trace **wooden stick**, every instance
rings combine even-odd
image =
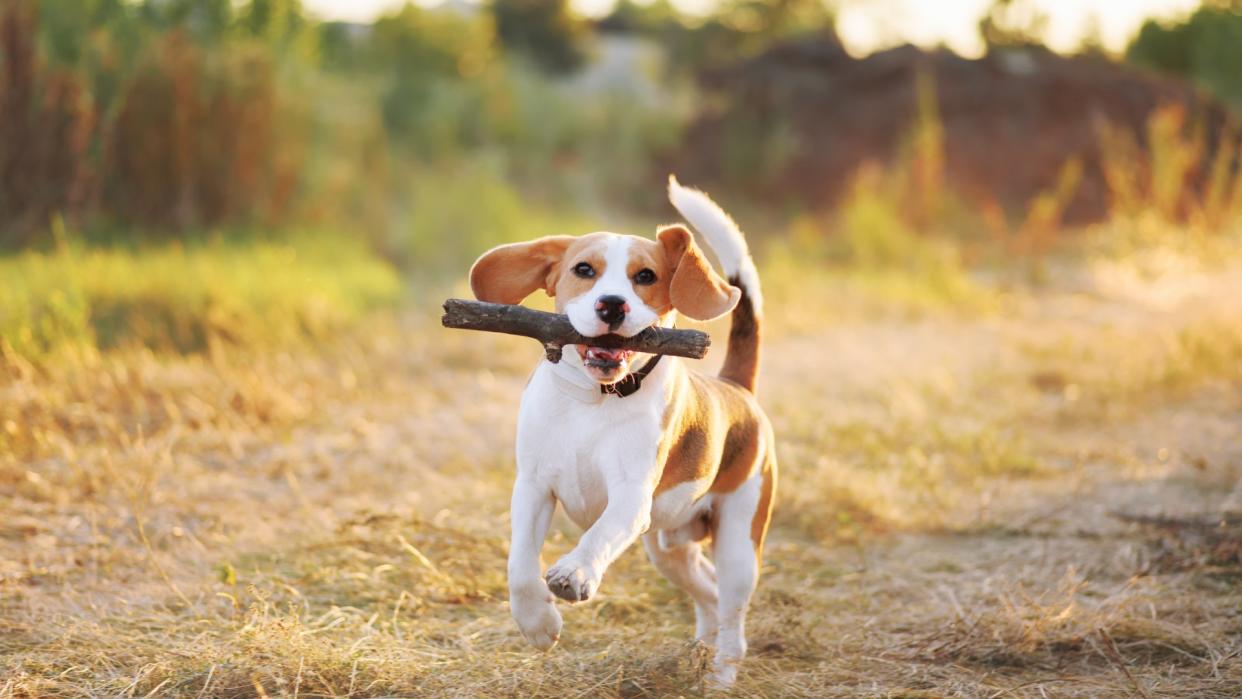
[[[535,338],[544,345],[548,360],[555,363],[560,361],[563,345],[587,345],[612,349],[624,349],[647,353],[670,355],[698,359],[706,355],[710,345],[710,337],[707,333],[696,330],[650,327],[630,338],[612,334],[588,338],[578,333],[565,315],[540,311],[517,305],[498,304],[460,299],[447,299],[444,304],[443,326],[449,328],[489,331]]]

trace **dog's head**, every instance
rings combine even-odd
[[[479,258],[470,271],[471,288],[478,300],[515,305],[539,288],[555,298],[557,312],[567,315],[575,329],[585,337],[597,337],[611,333],[630,337],[653,325],[668,325],[676,311],[696,320],[710,320],[733,310],[741,295],[712,269],[688,229],[677,224],[659,229],[656,240],[610,233],[595,233],[579,237],[556,236],[496,247]],[[589,377],[602,384],[612,384],[629,373],[633,352],[578,345],[578,364]]]

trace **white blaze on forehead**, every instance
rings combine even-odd
[[[643,302],[636,292],[628,273],[633,238],[615,234],[606,234],[608,238],[604,252],[604,269],[590,289],[565,305],[565,311],[575,329],[581,334],[592,337],[610,333],[607,325],[596,316],[595,303],[600,296],[613,295],[622,297],[629,307],[624,321],[615,332],[630,337],[658,321],[658,314]]]
[[[596,284],[596,296],[608,294],[624,295],[624,293],[633,291],[627,272],[629,260],[629,250],[633,241],[627,237],[615,235],[609,241],[605,253],[606,268],[603,275]]]

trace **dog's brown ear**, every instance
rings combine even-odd
[[[517,304],[537,289],[544,289],[550,296],[554,295],[556,278],[559,272],[559,264],[566,250],[575,239],[571,236],[549,236],[532,241],[499,246],[486,252],[475,262],[470,271],[470,282],[472,290],[479,301],[508,304]]]
[[[670,301],[675,309],[695,320],[711,320],[731,311],[741,298],[741,291],[731,285],[714,271],[695,242],[689,230],[680,224],[661,228],[656,235],[674,272],[669,287]]]

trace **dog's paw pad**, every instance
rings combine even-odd
[[[568,602],[579,602],[588,600],[594,592],[596,584],[586,572],[579,568],[573,567],[563,567],[558,564],[549,569],[545,577],[547,587],[554,595]]]

